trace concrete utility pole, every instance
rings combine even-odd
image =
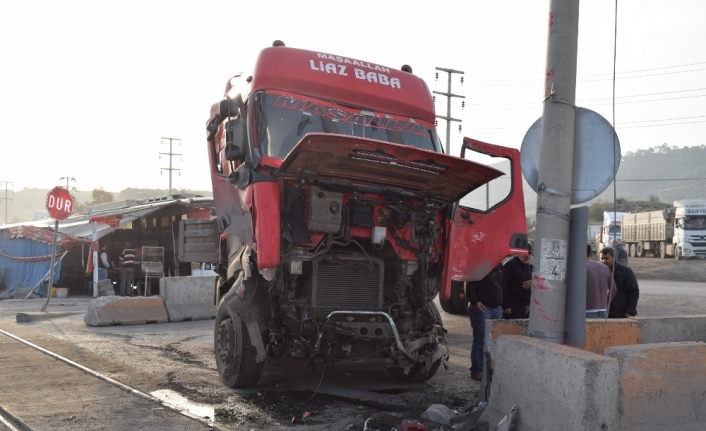
[[[172,138],[162,137],[163,142],[165,140],[169,140],[169,153],[158,153],[161,155],[169,155],[169,168],[161,168],[161,170],[165,170],[169,171],[169,195],[172,195],[172,171],[180,171],[180,169],[172,168],[172,157],[177,155],[181,156],[182,154],[172,152],[172,146],[174,141],[178,142],[180,146],[180,138]]]
[[[6,181],[0,181],[0,183],[4,183],[5,185],[5,197],[0,199],[5,201],[5,213],[4,224],[8,224],[8,214],[7,216],[8,208],[8,200],[13,201],[7,197],[8,191],[8,184],[13,184],[12,182]]]
[[[570,228],[570,209],[572,194],[573,162],[574,152],[575,98],[576,83],[579,0],[551,0],[550,4],[544,100],[540,144],[540,155],[538,179],[537,224],[535,244],[535,260],[532,284],[532,294],[528,335],[561,344],[564,340],[567,259]]]
[[[436,117],[447,121],[446,146],[446,154],[450,154],[450,135],[451,121],[463,122],[462,120],[451,117],[451,97],[465,98],[465,96],[455,94],[451,93],[451,85],[452,81],[451,78],[454,73],[463,75],[465,72],[456,70],[444,68],[436,67],[436,70],[442,71],[448,73],[448,88],[447,92],[441,92],[433,91],[433,93],[445,96],[447,97],[447,107],[446,116],[436,115]],[[438,81],[438,71],[436,74],[436,78]],[[463,77],[461,77],[461,84],[463,84]],[[461,131],[461,125],[459,125],[459,131]]]

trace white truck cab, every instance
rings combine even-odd
[[[675,212],[674,232],[673,241],[676,259],[695,257],[706,257],[706,200],[683,200],[674,202]]]

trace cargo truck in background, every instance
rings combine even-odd
[[[622,212],[605,211],[604,213],[603,222],[599,229],[599,230],[595,237],[595,248],[598,253],[603,247],[610,246],[613,239],[617,240],[619,243],[621,240],[621,228],[622,216],[628,213]]]
[[[441,315],[433,301],[437,294],[448,304],[454,290],[458,293],[465,281],[481,279],[508,254],[526,253],[527,239],[519,151],[464,138],[460,157],[444,154],[436,131],[434,103],[426,83],[404,65],[401,70],[341,56],[290,48],[278,41],[260,52],[253,71],[233,78],[227,83],[223,99],[212,106],[207,125],[207,141],[216,217],[211,225],[220,242],[211,259],[219,276],[214,297],[217,307],[214,337],[216,364],[221,380],[231,388],[256,385],[268,357],[302,358],[312,365],[340,361],[357,361],[386,366],[394,380],[422,381],[432,377],[448,354]],[[512,168],[504,180],[511,186],[505,199],[488,209],[476,209],[464,204],[463,197],[504,173],[470,160],[472,151],[510,160]],[[192,237],[203,239],[207,234],[195,230]],[[210,247],[194,245],[200,252]]]
[[[662,258],[673,257],[677,260],[694,257],[706,257],[706,200],[683,200],[674,202],[674,206],[660,211],[655,211],[626,214],[622,216],[622,240],[629,249],[630,257],[643,257],[647,255],[658,256]]]

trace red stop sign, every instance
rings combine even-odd
[[[66,188],[60,187],[56,187],[47,194],[46,208],[50,216],[54,219],[63,221],[69,217],[73,212],[73,200],[71,194]]]

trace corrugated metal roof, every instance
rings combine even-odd
[[[136,201],[132,200],[118,202],[90,207],[81,215],[74,215],[63,221],[60,221],[58,231],[63,234],[82,239],[92,239],[94,224],[98,240],[111,232],[116,228],[100,223],[91,223],[91,219],[97,217],[120,217],[119,227],[124,227],[129,223],[157,212],[160,212],[159,216],[165,217],[184,214],[195,208],[213,208],[213,199],[200,197],[196,198],[169,198],[153,198]],[[54,229],[55,220],[51,219],[24,222],[1,226],[0,231],[15,226],[31,226]]]

